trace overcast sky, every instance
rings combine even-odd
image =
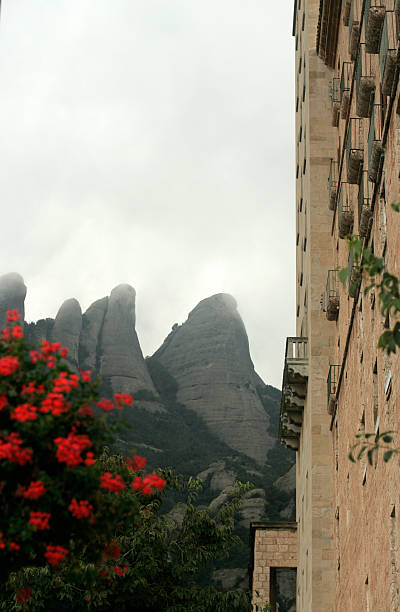
[[[285,338],[295,330],[294,92],[292,21],[293,1],[246,0],[8,0],[3,0],[0,28],[0,182],[2,225],[0,274],[15,271],[23,275],[27,286],[26,317],[28,321],[55,315],[63,300],[76,296],[83,310],[122,281],[133,285],[137,292],[137,331],[145,356],[156,350],[175,322],[181,323],[200,300],[215,293],[228,292],[234,296],[247,329],[254,366],[265,382],[280,388]]]

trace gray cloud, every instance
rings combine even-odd
[[[132,284],[137,290],[137,324],[144,354],[153,353],[175,321],[182,322],[198,301],[218,291],[234,294],[248,331],[252,354],[257,369],[268,384],[280,385],[285,335],[294,334],[294,217],[293,72],[290,3],[231,0],[123,0],[37,1],[4,2],[0,34],[1,133],[0,152],[0,177],[3,206],[2,273],[13,269],[22,273],[29,290],[25,309],[28,320],[54,315],[63,300],[74,295],[84,308],[122,281]]]

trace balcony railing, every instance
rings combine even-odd
[[[361,273],[360,269],[359,262],[355,260],[353,247],[351,247],[349,253],[348,263],[348,267],[350,271],[348,282],[349,297],[355,298],[358,294],[359,289],[361,281]]]
[[[360,39],[360,28],[358,0],[352,0],[350,8],[349,19],[349,46],[348,51],[353,62],[357,56],[358,47]]]
[[[341,75],[340,82],[340,98],[341,118],[346,119],[348,114],[350,103],[350,92],[352,80],[353,72],[353,64],[350,62],[343,62]]]
[[[338,222],[339,238],[345,238],[352,234],[354,222],[354,189],[352,185],[346,182],[341,182],[338,203]]]
[[[368,177],[372,182],[376,182],[378,172],[380,164],[381,158],[384,152],[382,145],[384,118],[382,105],[378,104],[374,104],[372,108],[368,138]]]
[[[375,87],[375,62],[373,56],[366,52],[366,46],[363,42],[360,46],[357,63],[355,79],[356,83],[356,112],[359,117],[369,117],[374,97]]]
[[[340,303],[339,298],[338,270],[329,270],[328,272],[326,288],[326,298],[325,296],[326,308],[325,306],[327,320],[331,321],[336,320],[338,315]]]
[[[331,158],[330,163],[330,170],[328,182],[329,202],[329,209],[333,211],[335,208],[337,193],[337,183],[338,169],[338,165],[337,161]]]
[[[345,26],[348,26],[349,24],[350,9],[351,5],[351,0],[344,0],[343,5],[343,22]]]
[[[331,89],[330,95],[331,99],[332,117],[332,126],[337,127],[339,123],[340,109],[340,78],[333,78],[330,85]]]
[[[299,446],[299,441],[302,425],[308,377],[308,339],[303,337],[288,337],[286,344],[285,359],[283,375],[280,418],[279,431],[279,439],[289,448],[293,450],[297,450]]]
[[[349,122],[345,145],[346,153],[347,181],[352,184],[359,183],[361,170],[362,169],[364,154],[364,137],[363,120],[359,118],[351,118]]]
[[[365,40],[367,53],[375,54],[379,53],[380,44],[382,29],[385,12],[385,7],[382,0],[365,0],[365,7],[364,19],[365,23]]]
[[[372,191],[368,177],[368,171],[363,171],[361,180],[360,182],[358,198],[358,220],[359,234],[360,238],[365,238],[368,232],[370,222],[372,215],[371,204],[373,189]]]
[[[383,95],[390,95],[392,88],[396,65],[396,50],[397,46],[396,33],[396,16],[394,11],[386,11],[383,24],[379,55],[379,59],[381,79],[381,89]]]
[[[328,412],[331,416],[333,414],[336,403],[336,397],[341,366],[339,365],[330,365],[329,370],[327,381],[327,388]]]

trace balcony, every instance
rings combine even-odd
[[[342,119],[347,119],[348,114],[350,105],[350,92],[352,80],[353,70],[353,66],[351,62],[343,62],[341,75],[340,82],[340,110]]]
[[[343,239],[352,234],[354,222],[354,204],[355,200],[354,193],[354,186],[346,182],[341,182],[340,187],[338,203],[338,223],[339,237]]]
[[[305,402],[307,389],[308,373],[308,339],[303,337],[287,337],[283,376],[279,431],[279,438],[282,443],[292,450],[298,450]]]
[[[344,1],[343,10],[343,22],[345,26],[349,26],[349,18],[350,14],[351,0],[346,0]]]
[[[363,120],[359,118],[351,118],[349,122],[345,145],[346,153],[347,181],[352,184],[358,184],[360,180],[364,156],[364,137]]]
[[[365,21],[365,40],[367,53],[375,54],[379,53],[382,30],[385,12],[385,7],[382,2],[382,0],[366,0],[364,17]]]
[[[383,128],[384,122],[383,107],[379,104],[374,104],[372,108],[368,138],[368,177],[371,182],[376,182],[380,164],[381,158],[384,154],[384,150],[382,146]]]
[[[396,65],[396,58],[397,54],[396,47],[396,16],[394,11],[387,11],[384,18],[379,55],[379,59],[381,78],[381,89],[383,95],[390,95],[392,88]]]
[[[359,263],[358,261],[355,261],[353,248],[351,246],[348,261],[348,267],[350,271],[348,282],[349,297],[356,298],[358,294],[361,282],[361,273]]]
[[[351,3],[349,15],[349,42],[348,51],[353,62],[356,59],[360,40],[360,24],[359,17],[357,13],[358,4],[354,0]]]
[[[337,128],[339,124],[340,110],[340,78],[333,78],[331,84],[331,93],[330,98],[331,96],[332,120],[332,126]]]
[[[372,55],[366,52],[366,46],[363,42],[360,46],[356,70],[356,112],[359,117],[364,117],[366,118],[370,116],[371,109],[373,102],[376,84],[375,79],[375,61]]]
[[[335,210],[336,199],[337,195],[337,185],[338,165],[337,161],[331,158],[330,163],[330,170],[328,183],[329,201],[329,209],[333,211]]]
[[[330,365],[329,370],[327,381],[327,391],[328,399],[327,403],[328,407],[328,412],[331,416],[333,414],[337,401],[336,397],[341,366],[339,365]]]
[[[340,304],[339,295],[338,270],[329,270],[327,279],[325,299],[325,307],[326,317],[328,321],[332,321],[336,320],[338,315]]]
[[[358,201],[358,220],[359,234],[360,238],[365,238],[368,232],[370,223],[372,216],[371,204],[373,191],[368,180],[368,171],[363,171],[359,188]]]

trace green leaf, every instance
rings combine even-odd
[[[382,438],[382,439],[385,443],[389,443],[393,442],[393,437],[389,435],[385,434],[384,434]]]
[[[373,454],[376,449],[375,447],[374,447],[370,449],[367,454],[368,460],[368,462],[372,467],[373,463]]]
[[[350,273],[349,269],[348,267],[340,270],[339,269],[338,275],[339,281],[344,285],[345,285]]]
[[[360,460],[362,456],[367,448],[367,446],[363,446],[360,450],[357,456],[357,460]]]
[[[383,458],[384,462],[388,462],[392,456],[394,452],[394,450],[390,450],[385,452]]]
[[[400,212],[400,201],[396,202],[393,202],[391,205],[394,211],[396,212]]]
[[[350,451],[348,455],[349,460],[353,462],[354,464],[356,461],[352,453],[352,451]]]

